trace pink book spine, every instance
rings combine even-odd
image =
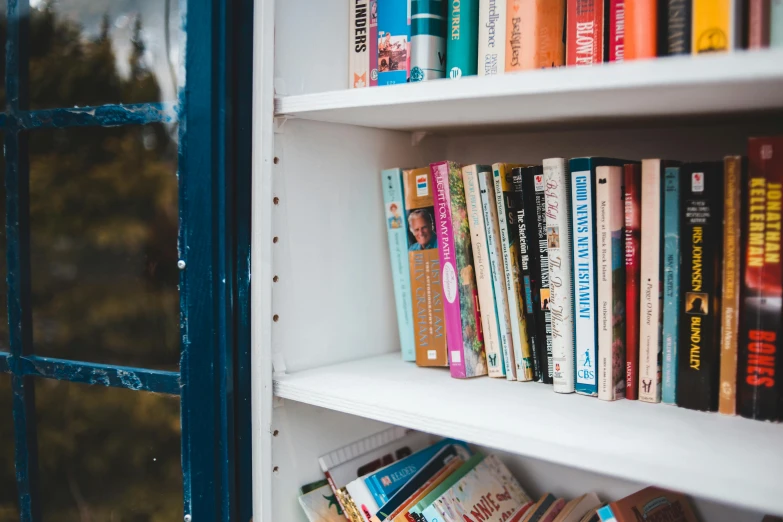
[[[624,61],[624,44],[625,22],[625,0],[610,0],[609,22],[609,61]]]
[[[432,181],[439,254],[441,266],[442,287],[444,294],[444,311],[449,358],[450,372],[453,377],[464,378],[466,374],[460,304],[457,288],[456,271],[456,260],[454,254],[454,237],[451,210],[451,201],[448,176],[449,172],[448,161],[430,164]]]
[[[378,29],[377,24],[378,20],[377,13],[378,13],[377,8],[378,0],[370,0],[370,13],[369,36],[369,54],[370,86],[378,86],[378,68],[377,64],[378,52]]]

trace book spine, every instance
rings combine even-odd
[[[538,327],[538,337],[545,341],[539,351],[538,355],[540,371],[539,381],[548,384],[553,384],[554,367],[553,358],[552,316],[550,308],[550,272],[546,209],[546,184],[543,169],[539,167],[532,176],[523,176],[523,183],[532,177],[534,193],[533,206],[526,198],[525,205],[526,210],[532,208],[535,213],[535,226],[537,241],[530,245],[532,251],[537,245],[539,257],[539,264],[532,267],[535,275],[539,276],[538,281],[539,296],[536,308],[536,320]]]
[[[565,0],[508,0],[506,26],[505,71],[527,70],[562,66],[565,62],[565,45],[563,35],[566,4]]]
[[[643,313],[640,319],[639,360],[639,400],[647,402],[660,402],[661,342],[660,336],[662,271],[661,260],[662,241],[661,230],[661,160],[642,160],[641,209],[641,228],[643,232],[641,240],[640,279],[642,286],[640,293],[640,309]]]
[[[704,411],[716,411],[718,404],[720,341],[720,274],[723,192],[723,175],[721,162],[685,165],[681,173],[681,218],[682,256],[680,314],[680,338],[686,341],[679,355],[677,382],[677,406]]]
[[[523,33],[522,26],[525,21],[529,20],[531,14],[526,10],[530,5],[531,1],[515,0],[508,0],[507,4],[506,19],[506,33],[505,42],[506,46],[505,55],[505,72],[511,72],[525,69],[523,62]],[[526,42],[529,40],[527,31],[525,32]]]
[[[503,368],[507,380],[516,380],[513,340],[512,340],[508,296],[505,284],[506,275],[500,241],[500,235],[492,170],[479,171],[479,183],[481,202],[485,227],[488,258],[494,297],[494,310],[495,320],[498,326]]]
[[[624,60],[625,30],[626,15],[625,0],[611,0],[608,17],[609,31],[609,62],[620,62]]]
[[[368,59],[369,63],[369,85],[373,87],[378,85],[378,0],[369,0],[369,55]]]
[[[507,13],[507,0],[480,0],[479,19],[479,30],[478,39],[479,45],[477,69],[479,75],[484,76],[503,74],[505,66],[505,52],[506,48],[504,39],[506,32],[505,28]]]
[[[626,0],[626,27],[625,50],[625,60],[653,58],[657,56],[657,32],[658,28],[657,11],[657,0]]]
[[[636,164],[626,164],[624,168],[624,232],[625,254],[626,284],[626,399],[638,400],[638,377],[639,355],[640,325],[640,294],[639,290],[640,270],[641,226],[641,187],[640,166]]]
[[[604,1],[586,0],[567,0],[566,64],[570,66],[588,66],[604,61],[604,44],[603,40],[604,24]]]
[[[479,0],[450,0],[447,38],[446,61],[446,69],[448,77],[452,79],[457,79],[464,76],[472,76],[477,74],[478,54],[478,16]]]
[[[409,14],[411,10],[411,0],[378,0],[378,86],[405,83],[409,80],[410,50],[410,23]]]
[[[411,61],[410,82],[416,82],[444,78],[446,65],[446,16],[447,0],[412,0],[411,9]]]
[[[783,0],[771,0],[770,15],[770,47],[777,48],[783,47]]]
[[[550,158],[543,161],[546,189],[546,220],[549,261],[550,300],[548,305],[552,318],[552,347],[554,370],[553,377],[554,391],[560,393],[571,393],[575,391],[575,359],[572,269],[571,221],[570,216],[570,177],[564,158]]]
[[[351,34],[349,52],[349,88],[360,88],[369,86],[370,76],[370,61],[369,57],[370,51],[370,44],[369,23],[370,13],[368,0],[349,0],[349,22]]]
[[[741,236],[741,205],[743,170],[744,162],[740,156],[725,157],[724,164],[723,261],[723,269],[721,293],[721,339],[719,413],[726,415],[736,415],[737,357],[740,302],[739,285],[741,274],[740,240]]]
[[[497,316],[487,242],[486,227],[484,221],[479,184],[479,178],[481,174],[487,167],[483,165],[470,165],[462,168],[465,198],[476,280],[480,317],[484,340],[484,344],[490,377],[501,377],[505,376],[500,336],[500,332]]]
[[[402,171],[399,169],[390,169],[382,171],[383,196],[389,248],[397,316],[398,328],[403,360],[408,361],[415,361],[415,345],[412,312],[413,308],[410,285],[410,270],[408,260],[408,237],[404,222],[406,214],[404,205]]]
[[[432,185],[430,181],[429,168],[403,170],[405,198],[406,219],[404,224],[407,228],[409,246],[408,253],[413,310],[416,363],[420,366],[448,366],[448,359],[438,243],[434,215]]]
[[[520,280],[523,274],[519,262],[519,256],[522,246],[518,232],[516,215],[517,209],[514,199],[511,167],[504,164],[495,164],[493,168],[493,172],[500,237],[504,266],[506,290],[508,301],[513,349],[513,355],[516,379],[520,381],[534,380],[534,360],[531,354],[533,342],[529,342],[528,324],[524,293],[520,291],[522,284]]]
[[[598,398],[604,400],[616,400],[625,396],[625,274],[623,240],[624,213],[623,176],[622,167],[606,166],[596,168],[596,202],[599,270],[597,275],[598,285],[599,338],[598,345]]]
[[[597,343],[598,327],[596,315],[596,275],[594,196],[593,176],[589,167],[583,160],[571,160],[571,185],[570,190],[572,201],[573,256],[574,316],[575,338],[579,340],[579,348],[576,354],[576,393],[593,396],[597,395]],[[577,165],[587,167],[587,170],[576,170]]]
[[[667,19],[666,21],[667,25],[666,29],[667,45],[666,53],[669,55],[690,54],[691,50],[692,12],[692,4],[691,0],[668,0],[668,4],[666,10]]]
[[[693,0],[692,53],[696,54],[728,51],[735,48],[741,40],[738,24],[741,19],[741,0]]]
[[[783,296],[783,274],[781,270],[781,205],[783,201],[783,137],[771,138],[750,138],[748,150],[748,175],[747,192],[743,197],[746,217],[743,221],[742,242],[744,253],[741,306],[738,373],[737,377],[738,411],[744,417],[763,420],[780,420],[779,404],[781,391],[780,381],[781,361],[780,353],[783,348],[781,319]]]
[[[755,49],[766,48],[770,46],[770,31],[771,27],[770,20],[770,10],[771,4],[770,0],[749,0],[749,5],[748,7],[749,15],[748,49]]]
[[[678,335],[680,287],[680,199],[679,167],[670,167],[665,170],[664,215],[664,292],[662,345],[663,343],[662,380],[662,402],[669,404],[676,404],[678,365]]]
[[[526,191],[524,187],[523,169],[517,168],[512,173],[511,180],[513,187],[514,215],[510,217],[518,236],[517,264],[519,269],[519,275],[517,287],[523,304],[527,337],[529,342],[525,360],[525,364],[530,369],[529,373],[530,379],[540,380],[542,371],[546,366],[546,361],[544,349],[544,337],[543,322],[539,321],[538,314],[540,310],[539,292],[540,286],[540,269],[536,228],[535,207],[527,204]]]

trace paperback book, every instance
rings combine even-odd
[[[726,52],[742,46],[743,12],[744,2],[740,0],[693,0],[692,25],[692,52],[695,54],[721,52]]]
[[[446,23],[448,0],[411,0],[411,59],[410,82],[416,82],[444,78],[446,69]]]
[[[411,0],[387,0],[378,2],[378,82],[379,86],[405,83],[409,80],[410,62],[410,37],[411,33],[410,22]]]
[[[625,4],[626,0],[610,0],[608,18],[607,22],[608,26],[608,61],[613,62],[619,62],[624,61],[625,29]]]
[[[479,23],[478,40],[479,46],[477,67],[479,76],[489,76],[503,74],[505,66],[505,53],[506,47],[504,39],[506,32],[506,16],[507,4],[506,0],[479,0]]]
[[[658,27],[660,22],[658,18],[659,7],[665,5],[654,0],[625,0],[625,39],[624,54],[625,60],[629,60],[655,58],[658,53]]]
[[[588,66],[604,62],[604,0],[567,0],[566,61],[567,66]]]
[[[625,221],[624,226],[626,285],[626,398],[632,400],[638,400],[638,377],[640,328],[640,261],[641,239],[641,166],[637,164],[627,164],[623,166],[624,178]]]
[[[450,0],[446,53],[447,73],[451,79],[458,79],[464,76],[472,76],[477,74],[478,56],[478,32],[479,0]]]
[[[370,4],[369,0],[349,0],[349,20],[351,37],[349,43],[349,88],[355,88],[369,87],[370,83]]]
[[[668,4],[666,8],[666,51],[668,55],[690,54],[691,50],[692,12],[692,0],[668,0]]]
[[[680,317],[679,313],[680,297],[680,223],[680,167],[672,167],[665,170],[664,214],[664,257],[664,290],[662,342],[663,346],[662,377],[662,402],[669,404],[676,404],[678,365],[678,341],[679,337],[678,326]]]
[[[565,62],[565,45],[563,36],[565,15],[565,0],[509,0],[506,13],[505,72],[563,66]]]

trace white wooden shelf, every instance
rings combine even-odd
[[[453,437],[494,448],[636,481],[670,488],[703,497],[777,514],[783,514],[783,426],[711,413],[696,412],[665,405],[622,400],[610,403],[586,396],[554,394],[550,385],[510,382],[486,377],[468,380],[452,379],[447,369],[420,368],[400,360],[399,354],[395,353],[274,377],[274,392],[279,397],[440,435]]]
[[[707,114],[714,115],[783,109],[783,49],[719,55],[679,57],[577,68],[573,67],[531,71],[494,77],[475,77],[372,88],[346,90],[291,96],[278,96],[275,101],[275,114],[312,120],[397,130],[428,130],[474,128],[482,126],[499,126],[628,120],[636,118],[659,118]]]

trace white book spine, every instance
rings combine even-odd
[[[604,400],[615,400],[624,397],[625,379],[624,343],[625,339],[624,316],[625,289],[619,280],[624,281],[624,252],[622,237],[624,221],[623,180],[623,172],[621,167],[611,166],[601,166],[596,168],[596,212],[598,255],[597,291],[598,297],[598,398]]]
[[[573,258],[575,305],[575,338],[577,346],[576,353],[576,393],[596,396],[597,326],[595,298],[595,290],[596,278],[594,262],[594,217],[591,170],[571,172],[571,190],[573,219],[572,223],[573,237]]]
[[[487,76],[503,74],[505,69],[505,55],[506,45],[505,41],[506,31],[506,0],[481,0],[479,6],[479,27],[478,72],[479,76]]]
[[[505,282],[506,276],[500,242],[499,216],[496,205],[495,190],[492,171],[484,171],[479,173],[479,183],[482,205],[487,237],[487,243],[495,302],[496,319],[499,327],[499,334],[504,361],[504,368],[507,380],[516,380],[513,342],[510,318],[508,294]]]
[[[349,88],[360,88],[369,86],[370,82],[369,68],[370,48],[370,35],[369,26],[370,8],[368,0],[349,0],[349,23],[350,27],[349,48]]]
[[[662,186],[660,159],[648,159],[642,161],[641,192],[641,245],[640,278],[641,282],[640,297],[639,385],[639,400],[647,402],[660,402],[661,398],[660,380],[661,376],[661,300],[662,296],[661,267],[661,196]]]
[[[546,205],[547,246],[549,261],[550,300],[548,305],[551,313],[553,367],[553,388],[556,393],[573,393],[575,389],[575,359],[573,299],[572,259],[570,208],[570,178],[564,158],[550,158],[543,161]]]
[[[503,356],[499,336],[499,328],[495,308],[491,271],[488,255],[487,240],[480,194],[479,190],[478,171],[482,166],[470,165],[462,168],[465,194],[474,263],[474,267],[483,335],[490,377],[504,377],[503,366]]]

